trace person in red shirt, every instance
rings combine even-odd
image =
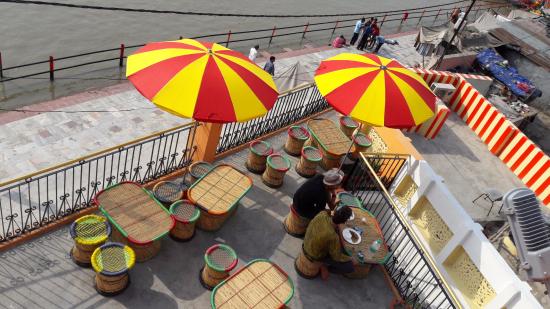
[[[334,40],[332,43],[332,46],[336,48],[340,48],[346,45],[346,40],[344,36],[342,35],[341,35],[335,39]]]
[[[378,25],[377,24],[377,19],[375,19],[372,25],[372,30],[371,35],[367,44],[368,48],[372,48],[373,47],[376,40],[376,37],[380,35],[380,29]]]

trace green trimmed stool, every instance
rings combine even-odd
[[[111,233],[111,227],[105,217],[94,215],[86,215],[75,220],[70,227],[70,234],[74,241],[74,245],[70,252],[72,260],[78,265],[84,267],[89,267],[91,263],[91,257],[95,249],[105,243]]]
[[[291,126],[288,130],[288,137],[284,147],[285,152],[293,156],[298,156],[301,154],[301,150],[305,142],[309,139],[310,135],[307,129],[301,126]]]
[[[200,210],[194,204],[187,200],[181,200],[173,203],[170,207],[170,213],[174,218],[176,222],[174,228],[170,231],[170,235],[174,240],[179,241],[187,241],[193,238],[195,231],[195,224],[200,216]]]
[[[193,162],[189,167],[189,173],[188,173],[191,177],[191,184],[195,183],[196,181],[208,173],[213,167],[211,163],[204,161]]]
[[[167,181],[159,181],[153,188],[152,192],[155,198],[162,203],[166,205],[170,205],[177,201],[186,197],[187,186],[183,184],[179,184],[175,182]]]
[[[340,128],[341,130],[348,138],[352,136],[355,129],[359,128],[359,123],[348,116],[341,116],[340,119]]]
[[[266,168],[267,157],[273,153],[273,149],[270,143],[263,141],[259,140],[255,140],[251,142],[249,147],[250,149],[249,155],[246,163],[246,167],[249,171],[253,173],[260,174],[264,172]]]
[[[206,289],[211,290],[230,275],[230,271],[236,267],[238,262],[238,258],[235,251],[229,246],[221,244],[217,244],[208,248],[204,256],[205,264],[200,273],[200,282]]]
[[[372,146],[372,142],[366,134],[359,132],[354,135],[353,134],[352,140],[354,144],[354,150],[351,154],[352,158],[356,159],[359,157],[359,153],[364,152],[370,147]]]
[[[95,280],[95,288],[101,295],[108,296],[114,296],[124,291],[128,286],[130,281],[128,271],[135,265],[135,253],[130,247],[119,243],[107,243],[96,249],[92,255],[91,261],[93,269],[96,273]]]
[[[345,206],[354,207],[358,208],[363,209],[363,207],[361,201],[354,195],[348,192],[343,191],[338,193],[336,199],[336,204],[338,207]]]
[[[282,186],[285,174],[290,169],[291,165],[290,160],[282,155],[278,154],[273,154],[267,157],[267,167],[265,171],[262,175],[262,179],[263,183],[272,188],[277,188]]]
[[[296,165],[295,169],[298,174],[303,177],[308,178],[313,177],[316,173],[317,167],[319,163],[322,159],[322,152],[318,149],[314,147],[310,146],[306,146],[302,149],[301,154],[302,154],[300,160]]]

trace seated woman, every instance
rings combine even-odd
[[[341,35],[335,39],[334,40],[332,43],[332,46],[336,48],[340,48],[346,45],[346,40],[344,36],[342,35]]]

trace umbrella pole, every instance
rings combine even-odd
[[[353,140],[353,133],[352,135],[352,139],[349,147],[343,159],[341,160],[340,165],[338,169],[338,171],[339,173],[342,169],[344,162],[348,156],[354,143]],[[362,127],[362,123],[361,122],[358,128],[357,132],[360,132]]]

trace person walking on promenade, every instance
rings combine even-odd
[[[270,56],[269,61],[265,63],[264,67],[263,69],[267,72],[273,76],[274,76],[275,69],[274,64],[276,58],[274,56]]]
[[[375,44],[376,37],[380,35],[380,29],[377,23],[377,19],[375,18],[372,24],[372,29],[371,34],[368,40],[368,48],[372,48]]]
[[[353,35],[350,41],[350,45],[354,46],[359,36],[360,32],[363,27],[365,23],[365,18],[363,17],[362,19],[357,21],[354,30]]]
[[[382,36],[380,35],[376,37],[376,46],[373,52],[374,53],[378,53],[381,47],[386,43],[392,45],[399,45],[398,41],[391,39],[386,39]]]
[[[253,62],[254,62],[257,56],[259,48],[259,45],[256,45],[250,49],[250,52],[248,58]]]
[[[372,24],[373,18],[370,18],[372,19],[367,22],[366,21],[364,28],[363,27],[363,32],[358,44],[357,47],[358,50],[363,50],[365,47],[368,39],[372,31]]]

